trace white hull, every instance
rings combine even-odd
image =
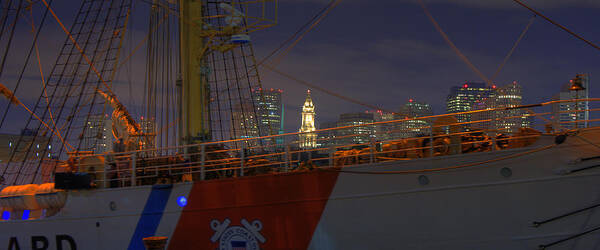
[[[253,239],[263,249],[296,249],[300,248],[321,249],[533,249],[596,227],[600,225],[600,208],[592,209],[532,228],[532,222],[540,221],[600,203],[600,168],[593,168],[569,174],[563,174],[565,169],[576,169],[600,164],[600,160],[575,161],[582,158],[600,156],[600,149],[571,135],[565,143],[549,149],[514,158],[453,170],[412,174],[374,174],[336,173],[328,196],[311,196],[314,190],[321,192],[327,186],[313,180],[324,175],[331,175],[332,171],[316,171],[177,184],[173,184],[153,235],[169,237],[169,249],[181,249],[183,245],[193,249],[230,249],[220,245],[219,237],[211,239],[217,230],[209,226],[212,219],[222,223],[227,219],[231,221],[231,226],[239,226],[242,219],[261,222],[260,236]],[[68,235],[74,239],[78,249],[141,249],[134,238],[153,187],[151,186],[70,192],[65,206],[56,216],[28,221],[16,220],[0,221],[0,246],[4,249],[9,246],[11,237],[16,237],[21,249],[31,249],[31,236],[45,236],[49,242],[48,249],[56,249],[55,235]],[[342,168],[355,171],[391,171],[411,169],[429,169],[482,161],[523,152],[553,143],[553,137],[542,137],[536,144],[528,148],[427,158],[409,161],[381,163]],[[600,239],[597,232],[593,232],[553,246],[550,249],[597,249],[600,245]],[[308,231],[294,226],[301,222],[307,218],[316,218],[315,227]],[[580,136],[599,142],[596,132],[583,132]],[[182,196],[189,198],[189,204],[183,209],[175,200]],[[268,183],[268,189],[254,188],[254,182]],[[501,174],[501,169],[507,167],[513,174],[507,177]],[[205,200],[209,191],[211,197],[221,197],[224,201]],[[319,212],[312,205],[323,202],[323,207]],[[288,194],[289,190],[301,193],[298,197]],[[426,176],[429,182],[418,181],[421,175]],[[117,204],[112,211],[110,202]],[[307,241],[301,236],[309,234]],[[258,240],[261,235],[265,241]]]

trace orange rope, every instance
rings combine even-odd
[[[443,38],[446,42],[459,57],[464,62],[483,80],[489,85],[492,85],[490,79],[485,76],[478,68],[473,65],[470,61],[456,46],[442,29],[441,27],[429,11],[425,5],[422,0],[418,0],[419,3],[423,9],[425,13],[432,23],[436,29],[442,36]]]
[[[508,53],[505,57],[503,61],[497,69],[493,76],[491,77],[491,81],[494,81],[500,72],[511,56],[520,42],[524,37],[530,27],[533,23],[535,19],[534,15],[529,21],[524,30],[523,30],[518,38]]]
[[[34,42],[35,50],[39,69],[43,86],[44,96],[46,100],[48,112],[49,112],[50,118],[54,127],[56,127],[56,125],[49,103],[48,94],[47,96],[45,78],[42,67],[40,56],[39,49],[37,41]],[[59,130],[55,130],[56,134],[63,144],[68,145],[73,151],[73,147],[70,144],[66,143]],[[35,29],[34,20],[32,12],[32,8],[30,8],[30,13],[32,30],[35,34]],[[30,113],[31,113],[37,117],[37,119],[41,121],[42,120],[30,111]],[[26,106],[25,108],[29,111],[29,110]],[[46,125],[46,127],[50,128]]]
[[[304,36],[319,24],[335,7],[341,3],[341,0],[335,0],[335,2],[330,6],[329,7],[323,15],[322,15],[295,40],[283,53],[278,56],[273,60],[272,64],[276,64],[275,65],[280,63],[283,57],[284,57],[296,46],[298,42],[304,38]],[[265,62],[263,61],[257,66],[261,66],[260,65]]]
[[[152,34],[153,33],[155,32],[168,17],[168,14],[165,14],[164,16],[159,22],[146,36],[143,40],[139,42],[130,54],[119,64],[119,68],[129,61],[132,56],[141,48],[141,46],[147,42]]]
[[[42,0],[42,1],[51,13],[57,22],[68,36],[69,38],[73,43],[87,63],[94,72],[110,94],[114,96],[115,95],[114,93],[96,68],[88,57],[84,52],[84,51],[66,28],[63,23],[56,14],[53,10],[48,4],[46,0]]]
[[[41,119],[27,107],[21,102],[20,101],[20,106],[21,106],[25,109],[33,116],[39,121],[47,128],[58,136],[62,143],[68,146],[73,150],[74,148],[59,135],[61,134],[56,134],[56,130],[53,130]]]
[[[513,0],[513,1],[526,8],[537,15],[541,16],[543,18],[554,25],[562,29],[570,34],[575,37],[583,41],[589,45],[599,50],[600,50],[600,46],[599,46],[580,36],[575,33],[564,26],[558,23],[547,17],[541,13],[528,6],[522,2],[518,0]]]

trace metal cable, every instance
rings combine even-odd
[[[0,78],[2,75],[5,63],[7,58],[8,52],[10,49],[13,39],[15,30],[17,25],[24,0],[20,0],[19,3],[15,17],[13,21],[12,26],[10,33],[9,39],[7,43],[6,48],[3,55],[2,60],[0,64]],[[0,126],[1,128],[1,123]]]
[[[547,17],[541,13],[530,7],[519,0],[512,0],[515,2],[529,10],[539,16],[540,16],[552,24],[560,28],[578,39],[583,41],[594,48],[600,50],[600,46],[597,45],[575,33],[569,29]]]
[[[510,50],[505,57],[503,61],[499,66],[496,71],[493,75],[490,80],[493,82],[496,78],[513,53],[519,44],[520,42],[524,37],[530,27],[533,23],[535,19],[536,16],[533,16],[529,21],[528,23]]]
[[[489,85],[492,85],[492,81],[488,78],[476,67],[470,61],[456,46],[450,39],[432,15],[422,0],[418,0],[418,1],[425,13],[436,29],[438,31],[445,41],[457,55],[461,60],[483,80]]]

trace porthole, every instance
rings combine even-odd
[[[431,181],[429,181],[428,177],[424,175],[420,175],[418,178],[418,180],[419,184],[424,185],[430,184],[428,183]]]
[[[500,174],[504,177],[507,178],[512,176],[512,170],[510,169],[511,168],[505,167],[500,170]]]
[[[112,200],[109,204],[109,207],[111,211],[115,211],[117,207],[115,202],[113,201]]]

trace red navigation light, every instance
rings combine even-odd
[[[409,99],[409,102],[413,102],[413,99]]]
[[[496,85],[492,85],[492,89],[495,89],[497,86]]]
[[[464,84],[463,87],[463,88],[467,88],[468,86],[468,84]]]

